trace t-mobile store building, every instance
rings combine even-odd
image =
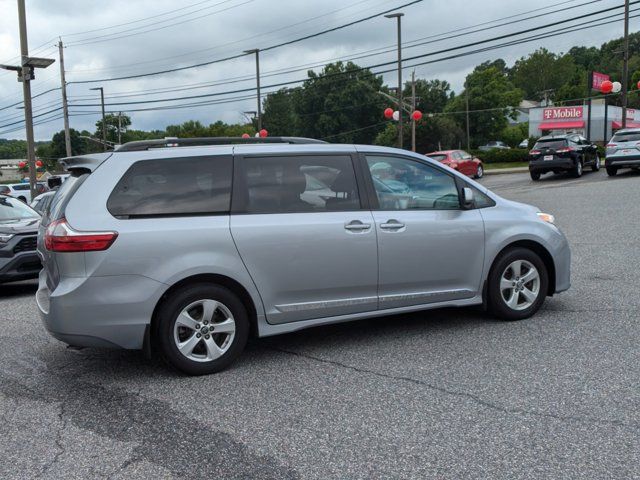
[[[586,137],[588,136],[587,127],[589,106],[557,107],[547,107],[533,108],[529,110],[529,136],[538,137],[545,135],[569,133],[578,133]],[[608,106],[606,110],[606,140],[605,136],[605,107],[604,102],[593,101],[591,108],[591,119],[590,140],[596,142],[608,141],[612,136],[614,132],[622,127],[622,107]],[[640,127],[640,111],[632,109],[627,109],[627,128]]]

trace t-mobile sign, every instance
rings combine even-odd
[[[592,89],[596,90],[600,90],[601,86],[604,81],[610,80],[610,76],[602,73],[596,72],[592,72]]]
[[[544,120],[553,120],[576,119],[581,119],[583,115],[583,107],[558,107],[554,108],[545,108],[543,112],[543,116]]]

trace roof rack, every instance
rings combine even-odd
[[[248,138],[236,137],[211,137],[189,138],[172,138],[136,141],[125,143],[114,150],[119,152],[143,151],[155,148],[196,146],[219,145],[242,144],[321,144],[328,143],[320,140],[300,137],[252,137]]]

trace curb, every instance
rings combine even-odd
[[[518,167],[514,168],[492,169],[485,169],[484,174],[487,175],[505,174],[518,173],[524,173],[529,171],[528,167]]]

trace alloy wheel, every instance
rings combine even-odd
[[[524,260],[516,260],[507,266],[500,278],[500,291],[502,299],[508,307],[514,310],[524,310],[532,306],[536,301],[540,293],[540,275],[537,269],[531,262]]]
[[[211,299],[202,299],[191,303],[184,308],[175,320],[174,329],[174,341],[177,348],[183,356],[193,361],[204,362],[215,360],[225,354],[232,344],[236,331],[236,324],[230,309],[222,303]]]

